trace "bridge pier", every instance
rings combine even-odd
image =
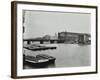
[[[55,42],[54,41],[50,41],[51,44]]]
[[[43,41],[40,41],[40,44],[43,44]]]
[[[31,42],[32,41],[27,41],[27,44],[30,44]]]

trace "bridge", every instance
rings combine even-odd
[[[27,44],[31,44],[31,42],[40,42],[40,44],[43,44],[44,42],[57,43],[61,43],[62,41],[62,44],[65,40],[53,39],[23,39],[23,42],[27,42]]]

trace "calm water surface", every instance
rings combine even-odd
[[[55,63],[56,64],[46,66],[49,67],[76,67],[85,66],[89,66],[91,62],[90,61],[91,56],[90,55],[91,51],[90,53],[91,49],[90,51],[90,45],[85,45],[71,44],[53,44],[57,46],[57,49],[51,50],[36,51],[32,51],[25,49],[25,54],[32,55],[34,56],[38,54],[47,54],[56,58]],[[25,70],[26,68],[30,69],[28,68],[33,68],[33,67],[28,65],[24,65]]]

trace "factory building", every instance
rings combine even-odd
[[[58,35],[58,39],[60,40],[64,40],[65,43],[83,43],[87,44],[90,43],[90,38],[91,38],[90,34],[83,33],[79,33],[67,32],[59,32]]]

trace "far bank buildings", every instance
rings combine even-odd
[[[47,34],[43,36],[29,39],[25,39],[23,40],[29,44],[32,42],[34,43],[35,42],[39,42],[40,44],[44,44],[46,42],[53,43],[51,44],[56,43],[62,43],[75,44],[91,44],[91,35],[87,33],[78,33],[72,32],[68,32],[64,31],[66,32],[59,32],[52,36],[51,35],[47,35]]]
[[[86,33],[81,33],[67,32],[59,32],[58,35],[58,39],[61,40],[65,40],[66,43],[79,43],[90,44],[91,42],[91,35]]]

